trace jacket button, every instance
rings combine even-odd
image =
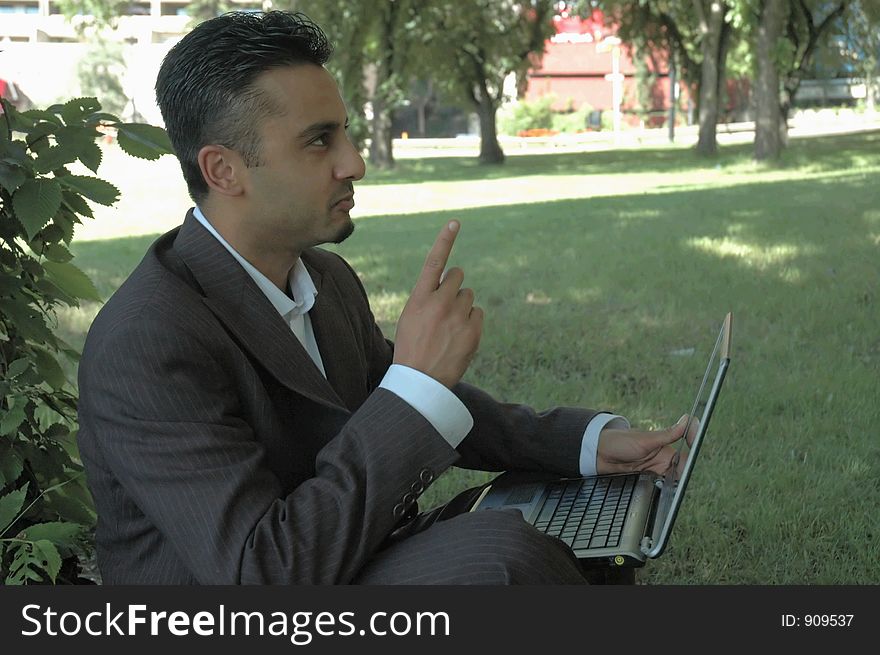
[[[430,470],[426,468],[421,471],[419,476],[422,483],[426,485],[430,484],[434,479],[434,475]]]
[[[398,519],[402,518],[405,512],[405,506],[401,503],[399,503],[393,507],[393,516]]]
[[[411,492],[417,496],[425,491],[425,487],[419,482],[416,482],[411,485]]]
[[[408,507],[413,504],[416,500],[415,495],[409,492],[404,494],[402,501],[404,506]]]

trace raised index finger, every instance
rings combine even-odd
[[[441,276],[445,268],[460,226],[458,221],[453,220],[446,224],[438,235],[426,258],[425,263],[413,290],[413,295],[426,295],[436,290],[440,283]]]

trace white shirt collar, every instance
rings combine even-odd
[[[294,300],[283,292],[264,275],[243,257],[219,234],[197,205],[193,211],[195,217],[230,253],[243,267],[282,317],[303,315],[313,307],[317,293],[314,283],[301,259],[297,259],[289,274],[288,281],[288,287]]]

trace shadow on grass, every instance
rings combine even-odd
[[[880,219],[867,223],[878,205],[879,188],[870,177],[856,174],[824,180],[765,182],[637,196],[602,197],[396,216],[359,218],[354,238],[339,246],[328,246],[352,260],[368,286],[385,293],[407,294],[439,225],[451,215],[461,219],[464,228],[453,253],[453,262],[467,267],[471,283],[477,283],[481,274],[503,279],[509,287],[535,280],[552,280],[556,289],[581,272],[584,281],[604,279],[603,288],[614,289],[638,278],[642,287],[663,294],[675,270],[698,275],[685,288],[713,287],[713,265],[757,279],[765,276],[785,286],[807,286],[823,279],[845,252],[845,262],[856,253],[876,253]],[[91,276],[101,294],[107,297],[133,269],[158,234],[73,244],[77,264]]]
[[[605,197],[425,214],[361,219],[354,237],[337,248],[362,276],[378,319],[388,335],[439,227],[452,214],[464,225],[450,263],[462,266],[486,313],[483,342],[466,378],[506,401],[524,401],[539,408],[557,405],[590,406],[626,414],[637,426],[656,428],[671,424],[688,408],[719,321],[728,310],[734,311],[733,364],[668,554],[645,570],[640,579],[654,583],[877,583],[880,579],[874,524],[863,508],[880,504],[880,451],[876,444],[876,381],[880,363],[880,190],[874,177],[857,173],[825,179],[754,183],[636,196]],[[76,260],[106,294],[135,266],[155,236],[75,244]],[[840,137],[819,165],[835,171],[868,154],[859,140],[840,153]],[[446,498],[481,478],[449,475],[436,490]],[[800,151],[795,142],[787,156],[811,165],[821,144]],[[806,525],[815,534],[805,552],[802,528]]]
[[[753,146],[749,144],[721,146],[718,157],[711,159],[700,158],[694,152],[673,148],[647,148],[575,153],[521,155],[508,157],[502,166],[485,166],[478,163],[475,158],[451,157],[439,157],[418,159],[398,159],[394,171],[370,171],[359,185],[402,184],[445,181],[483,180],[539,175],[576,175],[630,173],[671,172],[702,168],[717,165],[723,167],[749,164],[753,155]],[[880,131],[849,135],[793,139],[777,166],[783,169],[795,169],[805,167],[815,170],[830,171],[851,170],[863,164],[863,157],[875,158],[880,145]]]

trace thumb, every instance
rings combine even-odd
[[[684,436],[689,417],[686,413],[680,417],[680,419],[674,425],[664,430],[658,431],[656,434],[659,446],[671,444],[677,441]]]

